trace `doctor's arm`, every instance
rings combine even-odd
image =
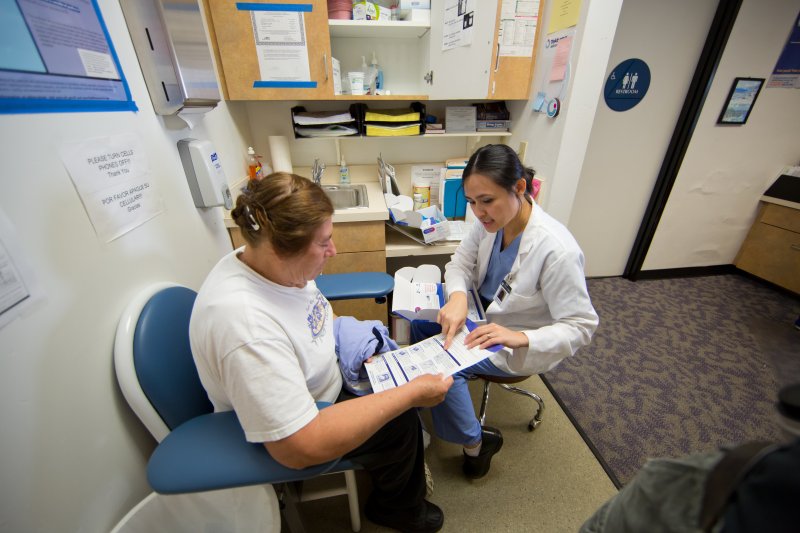
[[[552,324],[522,332],[529,338],[529,348],[518,348],[513,352],[528,359],[526,366],[533,365],[537,373],[546,371],[552,368],[561,360],[572,355],[580,348],[588,344],[599,322],[598,316],[593,307],[588,293],[583,266],[583,256],[579,253],[569,253],[561,256],[543,269],[540,280],[542,295],[547,303],[553,320]]]
[[[443,348],[448,349],[455,335],[465,323],[468,311],[467,287],[472,284],[472,279],[477,268],[479,244],[485,232],[476,224],[467,236],[462,241],[445,267],[445,282],[448,295],[448,301],[440,310],[437,317],[437,322],[442,325],[442,331],[447,337]]]

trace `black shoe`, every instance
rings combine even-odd
[[[365,507],[365,514],[368,519],[375,524],[387,527],[406,533],[433,533],[438,531],[442,528],[444,519],[442,510],[433,503],[423,500],[422,505],[417,510],[411,511],[386,510],[369,498]]]
[[[473,457],[464,453],[463,471],[468,478],[475,479],[481,478],[487,474],[490,468],[490,463],[493,455],[499,452],[503,444],[503,438],[501,432],[494,428],[484,426],[482,429],[482,442],[480,451],[478,457]]]

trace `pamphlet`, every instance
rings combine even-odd
[[[468,349],[464,343],[465,336],[477,325],[469,321],[456,335],[447,351],[443,348],[446,335],[442,334],[424,340],[414,345],[374,356],[371,361],[364,365],[374,392],[381,392],[404,384],[423,374],[438,374],[451,375],[475,364],[503,348],[501,345],[492,346],[487,349],[474,348]]]

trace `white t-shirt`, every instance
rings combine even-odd
[[[216,412],[234,410],[250,443],[280,440],[296,432],[316,417],[318,413],[315,401],[335,402],[341,389],[342,379],[336,360],[331,306],[311,280],[303,289],[278,285],[264,278],[238,259],[239,249],[223,257],[210,273],[199,291],[192,313],[190,325],[190,343],[200,379],[207,392]]]

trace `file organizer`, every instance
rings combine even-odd
[[[446,217],[451,218],[464,217],[466,214],[466,200],[463,187],[462,173],[467,163],[468,159],[464,158],[457,158],[446,160],[446,170],[442,186],[442,211]]]
[[[379,110],[370,110],[362,103],[363,117],[363,134],[369,137],[415,136],[424,134],[426,110],[422,103],[414,102],[407,108]]]
[[[499,102],[492,102],[473,104],[476,108],[476,127],[477,131],[508,131],[511,125],[510,114],[503,100]]]
[[[361,115],[362,111],[358,104],[353,104],[346,110],[309,112],[302,106],[293,107],[291,111],[293,127],[295,138],[324,138],[350,136],[358,136],[362,130]]]

